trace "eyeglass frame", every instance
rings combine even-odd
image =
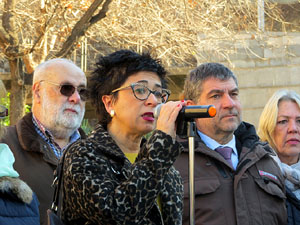
[[[156,97],[154,93],[159,91],[155,90],[154,91],[149,88],[143,84],[139,83],[131,83],[131,84],[125,87],[121,87],[113,90],[112,92],[111,90],[111,94],[113,94],[121,90],[128,89],[126,88],[131,88],[132,91],[136,99],[143,101],[148,99],[150,95],[151,94],[152,94]],[[146,88],[147,90],[148,88],[149,93],[148,95],[145,99],[141,99],[137,97],[135,93],[134,88],[135,85],[140,85]],[[162,91],[165,91],[167,93],[167,97],[165,101],[163,101],[163,98],[161,98],[162,100],[161,104],[162,103],[168,102],[167,101],[171,93],[172,92],[168,89],[166,89],[162,88]]]
[[[52,81],[44,80],[40,80],[39,83],[44,82],[52,84],[58,86],[60,89],[60,94],[66,97],[71,97],[75,92],[76,91],[77,91],[79,95],[81,100],[83,101],[87,101],[88,97],[88,92],[86,88],[86,87],[82,86],[84,87],[79,86],[77,87],[71,84],[67,83],[60,84]],[[64,94],[61,92],[62,86],[65,86],[63,85],[68,85],[73,87],[74,88],[75,88],[74,92],[69,96]],[[86,90],[87,95],[82,97],[82,95],[80,95],[80,91],[82,90]]]

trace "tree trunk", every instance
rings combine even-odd
[[[25,112],[26,94],[26,86],[24,85],[20,85],[20,78],[19,73],[18,60],[16,59],[12,59],[14,60],[9,60],[10,69],[11,73],[11,86],[10,107],[10,123],[11,125],[15,125],[19,119],[20,119],[24,116]]]
[[[9,62],[11,75],[10,117],[10,124],[13,125],[17,123],[17,121],[23,117],[25,113],[26,98],[31,89],[25,85],[23,62],[25,64],[27,73],[32,73],[34,65],[31,60],[37,61],[42,60],[47,56],[44,54],[40,54],[38,50],[35,50],[35,46],[38,45],[43,37],[46,41],[48,36],[44,36],[50,23],[52,16],[44,24],[43,22],[37,39],[33,33],[33,40],[37,40],[31,49],[23,48],[26,44],[20,34],[20,26],[17,20],[19,16],[16,9],[17,0],[3,0],[4,8],[2,16],[0,15],[0,35],[0,47],[5,55]],[[112,0],[93,0],[92,3],[88,9],[75,25],[70,35],[59,53],[56,57],[65,57],[72,52],[76,42],[83,36],[90,26],[105,17],[108,10],[108,7]],[[44,44],[47,49],[47,43],[45,40]],[[34,60],[38,56],[39,60]],[[103,8],[99,9],[100,5]],[[27,54],[34,54],[34,56]]]

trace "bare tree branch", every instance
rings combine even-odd
[[[106,8],[102,8],[101,13],[103,19],[104,16],[108,9],[108,7],[112,0],[95,0],[84,15],[82,17],[76,24],[73,29],[70,36],[68,38],[64,43],[61,49],[56,55],[56,57],[64,57],[70,53],[74,48],[74,43],[76,43],[80,37],[82,37],[85,33],[88,28],[92,25],[91,21],[93,17],[93,15],[100,5],[104,2],[103,6]]]
[[[38,37],[30,50],[29,53],[32,53],[35,49],[36,45],[40,43],[40,42],[44,36],[48,27],[56,12],[56,8],[57,9],[56,7],[54,11],[52,14],[48,20],[49,21],[46,21],[43,27],[43,30]]]
[[[97,15],[93,16],[90,21],[91,24],[95,24],[96,23],[105,17],[107,12],[109,8],[109,4],[111,3],[111,0],[106,0],[108,1],[105,1],[102,7],[102,8]]]
[[[5,51],[8,44],[9,36],[5,30],[4,31],[3,27],[0,26],[0,46],[3,50],[4,51]]]
[[[236,49],[244,47],[247,53],[255,57],[261,57],[249,48],[249,35],[253,40],[258,42],[269,35],[268,31],[300,31],[300,4],[299,0],[283,0],[265,1],[265,33],[260,32],[257,23],[257,1],[249,0],[130,0],[123,1],[117,0],[53,0],[49,1],[33,0],[0,0],[0,53],[1,61],[9,60],[10,70],[14,79],[12,84],[18,86],[13,89],[12,95],[21,97],[12,99],[13,106],[21,108],[25,106],[19,103],[24,99],[19,93],[24,93],[23,77],[21,69],[26,68],[26,73],[31,73],[37,64],[52,56],[61,57],[69,57],[72,52],[72,58],[78,62],[81,55],[76,47],[83,49],[88,48],[87,54],[91,62],[99,54],[106,54],[121,48],[132,49],[139,52],[148,51],[162,60],[163,64],[168,67],[183,67],[194,66],[197,62],[208,61],[212,59],[230,62],[230,57],[236,53]],[[87,37],[87,45],[83,46],[79,41],[82,36]],[[291,6],[278,3],[289,1],[293,3]]]

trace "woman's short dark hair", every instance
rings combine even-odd
[[[95,106],[98,118],[100,124],[107,125],[111,120],[110,114],[108,114],[102,101],[102,95],[110,95],[113,90],[121,87],[130,76],[137,73],[141,71],[153,72],[157,74],[160,79],[163,88],[167,88],[166,73],[165,69],[161,64],[159,60],[151,57],[149,53],[139,54],[130,50],[120,50],[105,56],[100,56],[99,60],[96,63],[96,69],[92,73],[90,78],[88,87],[90,94],[90,98],[93,106]],[[118,92],[114,94],[115,99],[117,99]]]

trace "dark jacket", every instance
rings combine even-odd
[[[160,131],[155,131],[148,141],[143,145],[135,163],[132,165],[108,133],[102,126],[99,125],[86,140],[81,140],[71,145],[67,150],[65,159],[63,179],[64,182],[63,197],[62,217],[65,223],[74,225],[81,224],[97,224],[112,225],[117,224],[164,225],[177,225],[182,223],[182,209],[183,187],[181,178],[179,174],[172,165],[178,155],[180,154],[182,147],[168,135]],[[162,214],[156,202],[158,194],[161,198],[162,210]]]
[[[27,183],[36,194],[40,203],[40,210],[41,224],[43,225],[47,224],[47,216],[46,211],[50,207],[54,190],[51,186],[53,181],[53,173],[57,166],[58,160],[52,149],[50,147],[35,130],[32,120],[32,113],[28,113],[14,126],[8,127],[7,132],[2,138],[1,142],[5,143],[9,146],[13,153],[15,158],[14,169],[20,174],[20,178]],[[80,132],[83,138],[84,131]]]
[[[39,218],[38,201],[36,197],[31,190],[28,185],[18,178],[6,177],[0,177],[0,225],[40,225]]]
[[[235,132],[237,151],[238,149],[239,162],[235,171],[221,155],[207,147],[202,141],[198,135],[195,139],[195,220],[197,225],[283,225],[287,224],[287,216],[285,204],[285,194],[284,179],[277,164],[270,156],[273,152],[269,145],[260,142],[253,126],[243,122]],[[186,147],[182,154],[177,160],[174,165],[181,173],[184,183],[184,213],[183,224],[189,224],[188,165],[188,144],[186,139],[180,139],[181,143]]]
[[[286,186],[286,191],[287,201],[286,201],[288,217],[288,225],[300,225],[300,202],[296,197],[292,191],[287,187]]]

